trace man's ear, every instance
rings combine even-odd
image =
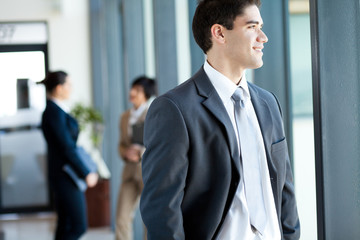
[[[221,44],[225,43],[224,28],[225,30],[224,26],[223,26],[219,24],[216,24],[212,25],[211,29],[211,33],[213,40],[219,43],[220,44]]]

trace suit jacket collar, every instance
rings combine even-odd
[[[255,110],[264,140],[265,142],[265,138],[267,141],[271,135],[272,125],[272,119],[269,107],[267,103],[262,97],[259,93],[255,85],[250,83],[248,83],[250,94],[251,96],[251,100]]]
[[[221,122],[225,129],[227,135],[227,139],[231,154],[234,164],[240,173],[240,166],[238,158],[239,154],[239,150],[237,145],[235,132],[234,132],[231,121],[221,100],[202,67],[193,77],[193,79],[198,91],[198,94],[204,98],[203,105]],[[266,101],[258,90],[254,84],[248,83],[252,103],[254,107],[256,115],[258,119],[264,142],[265,148],[266,153],[268,161],[268,165],[270,173],[277,172],[271,160],[271,143],[272,129],[272,119],[269,107]]]
[[[215,89],[206,74],[202,66],[201,69],[195,74],[193,78],[199,94],[200,96],[204,97],[204,101],[202,103],[222,124],[225,130],[227,139],[233,162],[237,169],[240,174],[239,148],[238,150],[235,132],[234,132],[231,121],[221,100]]]
[[[269,106],[268,105],[266,101],[259,92],[257,88],[254,84],[248,83],[252,103],[256,114],[261,131],[264,143],[269,171],[272,178],[274,173],[276,173],[276,169],[272,161],[271,160],[272,131],[273,121]]]

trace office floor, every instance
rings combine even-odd
[[[52,240],[56,222],[56,218],[54,214],[39,214],[35,215],[8,215],[0,217],[0,240]],[[84,236],[80,240],[114,240],[114,234],[109,227],[101,227],[99,228],[90,228]]]

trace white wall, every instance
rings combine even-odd
[[[177,62],[178,82],[179,84],[185,81],[191,77],[191,66],[190,45],[190,41],[189,34],[191,34],[188,23],[189,19],[188,6],[188,1],[179,0],[175,0],[176,33],[177,55]]]
[[[69,102],[69,106],[76,102],[81,102],[87,104],[92,104],[91,87],[91,75],[90,42],[88,8],[88,0],[0,0],[0,22],[19,21],[47,21],[48,25],[49,37],[48,52],[49,50],[49,66],[50,70],[63,70],[69,73],[73,82],[73,93]]]

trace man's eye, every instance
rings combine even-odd
[[[251,29],[255,29],[256,27],[256,25],[251,25],[247,28]]]

